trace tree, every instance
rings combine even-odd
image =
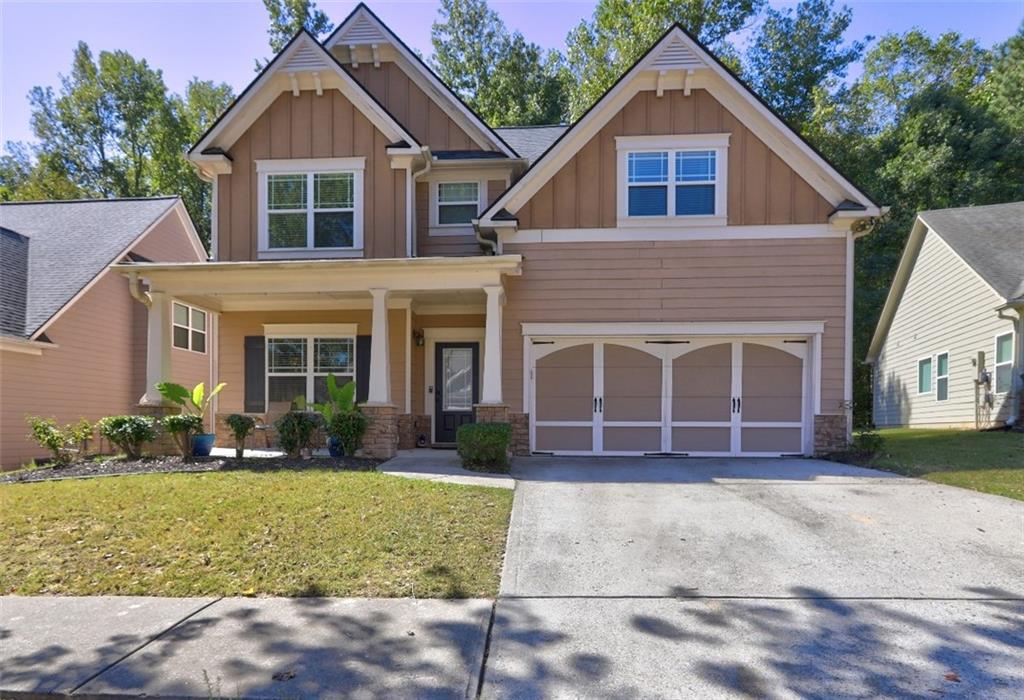
[[[979,96],[986,104],[995,117],[1001,120],[1020,137],[1024,134],[1024,23],[1022,23],[1016,34],[993,50],[993,64],[982,84]]]
[[[509,32],[496,12],[488,7],[486,0],[441,0],[438,19],[432,25],[431,35],[434,53],[430,63],[445,83],[488,123],[496,126],[560,123],[565,117],[565,87],[561,57],[557,52],[546,52],[536,44],[526,41],[520,32]]]
[[[738,67],[735,52],[726,41],[728,35],[743,28],[761,9],[765,0],[599,0],[591,19],[582,21],[567,37],[567,66],[569,77],[569,107],[572,118],[576,119],[584,112],[676,21],[734,68]]]
[[[862,56],[865,41],[856,41],[844,46],[844,35],[852,19],[852,12],[846,5],[836,12],[833,0],[801,0],[794,11],[790,8],[779,10],[770,8],[747,54],[747,73],[755,90],[792,126],[800,130],[810,118],[814,110],[814,89],[831,87],[839,79],[845,77],[848,66]]]
[[[269,15],[268,40],[272,52],[277,55],[298,31],[304,28],[315,37],[332,32],[333,25],[326,14],[316,6],[315,0],[262,0]],[[256,65],[257,72],[262,70],[268,62],[257,60]]]

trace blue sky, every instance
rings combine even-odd
[[[123,0],[116,2],[29,0],[0,0],[0,142],[32,139],[26,95],[33,85],[59,85],[58,73],[67,72],[76,42],[84,39],[94,51],[124,49],[162,70],[170,90],[180,91],[192,76],[230,83],[238,93],[254,76],[254,59],[270,54],[266,39],[266,13],[260,0],[198,1]],[[989,46],[1010,37],[1024,19],[1024,0],[959,0],[940,2],[917,0],[845,0],[854,12],[849,38],[905,31],[916,26],[933,35],[954,29]],[[541,46],[563,48],[566,34],[582,19],[590,16],[595,2],[588,0],[561,2],[491,0],[491,4],[502,16],[507,24]],[[367,4],[408,43],[426,54],[430,54],[430,26],[437,12],[437,0],[402,1],[372,0]],[[337,24],[357,3],[323,0],[318,3]],[[794,4],[771,0],[774,6]]]

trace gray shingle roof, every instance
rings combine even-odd
[[[961,258],[1008,301],[1024,296],[1024,202],[1002,204],[927,211],[920,212],[919,216],[929,228],[939,234]]]
[[[495,129],[500,137],[531,165],[570,127],[565,125],[505,127]]]
[[[20,334],[13,329],[14,334],[30,337],[98,274],[117,259],[134,240],[177,201],[178,197],[154,197],[156,198],[9,203],[0,204],[0,227],[28,239],[27,290],[24,300],[24,324]],[[17,304],[17,294],[3,294],[3,318],[16,318],[19,312],[6,306]],[[6,277],[7,263],[6,256],[3,271]]]

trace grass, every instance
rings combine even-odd
[[[1008,497],[1024,501],[1024,433],[1001,431],[984,432],[960,430],[888,429],[879,431],[884,440],[883,453],[872,459],[869,465],[883,469],[936,482]]]
[[[408,480],[372,472],[286,471],[263,473],[239,472],[162,474],[0,485],[0,594],[121,595],[192,596],[207,595],[485,597],[496,595],[512,499],[512,491]]]

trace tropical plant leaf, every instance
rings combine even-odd
[[[191,402],[198,412],[203,412],[203,407],[205,392],[205,384],[200,381],[193,389],[191,395]]]
[[[184,406],[190,397],[189,391],[184,387],[178,384],[171,382],[158,382],[155,386],[163,398],[173,403]]]

